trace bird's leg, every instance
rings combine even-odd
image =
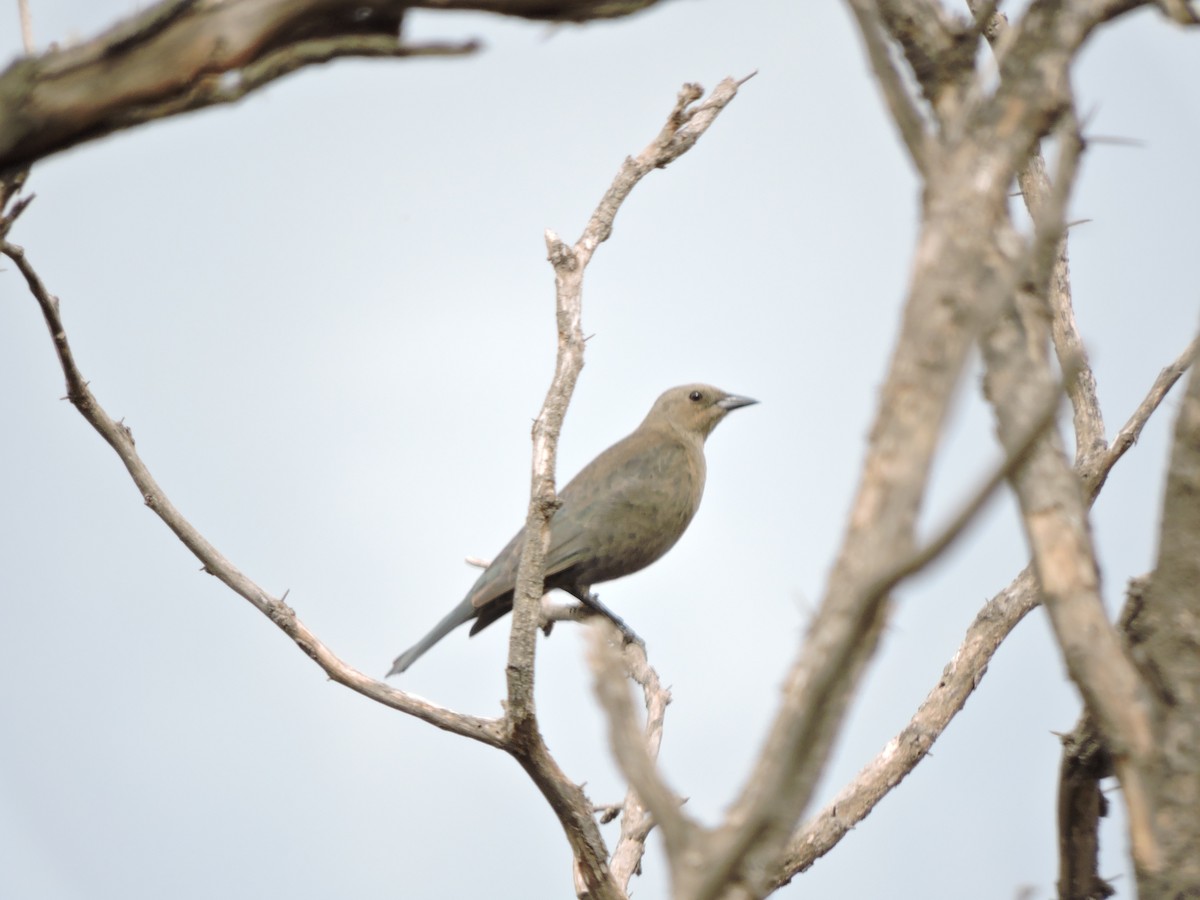
[[[601,602],[597,594],[589,591],[578,598],[588,607],[609,619],[622,633],[625,643],[635,643],[644,648],[644,641],[618,616]]]

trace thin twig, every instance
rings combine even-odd
[[[33,34],[33,26],[31,13],[28,0],[18,0],[18,4],[22,39],[23,48],[26,56],[32,56],[35,50]]]
[[[1061,385],[1045,403],[1042,411],[1031,423],[1025,436],[1010,449],[1001,461],[930,541],[899,562],[872,586],[870,596],[882,597],[902,581],[923,569],[945,552],[975,518],[986,503],[1027,459],[1031,450],[1053,424],[1063,392]]]
[[[920,108],[897,65],[885,36],[886,32],[875,5],[864,0],[850,0],[850,6],[859,24],[869,58],[885,99],[916,168],[923,174],[927,174],[931,164],[930,155],[934,148],[929,129]]]
[[[1096,381],[1078,327],[1073,306],[1065,226],[1058,237],[1049,269],[1047,300],[1051,317],[1051,337],[1061,366],[1068,358],[1074,361],[1078,373],[1066,386],[1074,412],[1075,464],[1087,470],[1094,455],[1103,452],[1106,445],[1104,421],[1099,402]],[[1045,211],[1056,191],[1046,176],[1044,159],[1036,150],[1018,176],[1024,201],[1031,215],[1038,221],[1054,213]],[[1083,146],[1074,115],[1067,112],[1060,128],[1060,153],[1055,185],[1068,185],[1074,180]]]
[[[606,713],[614,755],[623,772],[660,827],[666,845],[669,860],[678,860],[686,849],[695,826],[681,811],[682,800],[672,792],[662,779],[655,766],[656,740],[648,746],[637,716],[626,680],[627,671],[618,648],[624,643],[619,630],[607,620],[598,618],[591,631],[589,661],[594,677],[594,690]]]
[[[572,249],[567,250],[571,257],[563,257],[563,265],[575,267],[581,272],[599,245],[610,237],[617,211],[639,181],[656,168],[664,168],[692,147],[720,113],[735,97],[739,88],[756,74],[752,73],[740,79],[724,78],[703,102],[696,103],[704,94],[699,85],[689,83],[683,86],[665,125],[653,141],[636,157],[627,158],[585,227],[583,234]],[[547,232],[547,242],[552,262],[562,254],[561,243],[552,232]],[[556,262],[555,267],[557,272],[561,264]]]
[[[827,853],[919,764],[980,683],[996,650],[1021,620],[1039,604],[1040,596],[1032,568],[1026,568],[1013,582],[986,603],[969,626],[960,645],[909,723],[838,793],[834,800],[800,828],[790,841],[778,870],[776,886],[781,886],[809,868],[818,859]]]
[[[1161,371],[1148,393],[1122,428],[1118,431],[1111,444],[1102,456],[1094,473],[1087,473],[1084,482],[1089,498],[1094,498],[1101,488],[1113,466],[1137,441],[1146,423],[1174,385],[1195,362],[1200,354],[1200,336],[1193,339],[1179,357]]]
[[[621,656],[626,675],[642,688],[646,717],[643,739],[647,753],[652,760],[657,760],[663,734],[666,709],[671,700],[670,691],[662,685],[656,671],[649,665],[644,647],[636,642],[623,643]],[[623,888],[627,890],[631,876],[639,872],[647,838],[656,823],[637,791],[632,785],[627,792],[622,808],[620,835],[611,857],[611,865],[614,877]]]

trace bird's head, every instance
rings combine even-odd
[[[720,421],[732,410],[757,403],[754,399],[728,393],[710,385],[702,384],[690,384],[672,388],[663,393],[656,401],[645,421],[644,426],[668,427],[684,433],[698,435],[702,441],[709,435]]]

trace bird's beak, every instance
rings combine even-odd
[[[729,395],[718,401],[714,404],[726,411],[731,411],[735,409],[755,404],[760,402],[752,398],[734,395]]]

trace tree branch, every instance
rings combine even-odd
[[[1072,403],[1075,438],[1075,464],[1087,472],[1094,464],[1094,457],[1107,449],[1103,416],[1099,404],[1096,381],[1078,327],[1073,308],[1066,237],[1064,233],[1058,240],[1053,260],[1049,289],[1047,293],[1052,340],[1060,366],[1073,365],[1077,375],[1067,383],[1067,391]],[[1017,177],[1029,212],[1036,219],[1040,218],[1053,190],[1045,171],[1045,162],[1040,152],[1035,152]],[[1077,146],[1077,138],[1072,136],[1068,139]]]
[[[1005,192],[1032,149],[1071,105],[1067,73],[1076,49],[1102,19],[1102,11],[1042,0],[1035,0],[1004,58],[1000,88],[985,91],[974,68],[975,26],[960,28],[918,2],[880,2],[880,15],[891,37],[899,44],[933,108],[942,162],[924,183],[922,223],[901,333],[884,388],[848,529],[824,599],[786,684],[784,700],[754,772],[725,822],[702,849],[706,863],[679,895],[710,898],[736,884],[738,896],[761,896],[757,876],[775,862],[774,848],[787,815],[796,815],[808,799],[856,681],[878,641],[888,604],[871,587],[913,553],[914,523],[932,460],[932,446],[972,336],[992,326],[1024,279],[1037,279],[1058,219],[1045,220],[1022,253],[1008,215]],[[1005,430],[1010,454],[1016,434],[1027,434],[1028,415],[1021,426]],[[1040,408],[1037,400],[1021,410]]]
[[[33,55],[35,46],[33,36],[32,17],[29,6],[29,0],[18,0],[18,5],[22,39],[22,45],[26,55]]]
[[[122,129],[201,108],[232,102],[297,69],[345,56],[378,58],[459,55],[475,52],[478,43],[407,45],[400,38],[401,19],[408,8],[481,11],[541,20],[580,21],[631,14],[655,3],[651,0],[416,0],[163,0],[80,45],[50,50],[15,61],[0,76],[0,172],[32,163],[51,154]]]
[[[910,157],[921,174],[927,175],[933,162],[929,157],[937,150],[937,145],[930,135],[923,115],[892,55],[877,5],[869,0],[849,0],[850,7],[857,20],[872,68],[880,85],[892,116],[908,149]]]
[[[42,308],[67,380],[68,397],[120,456],[147,503],[202,562],[206,568],[269,617],[335,680],[367,696],[447,730],[505,749],[526,769],[561,821],[574,851],[579,892],[595,900],[618,900],[625,895],[609,873],[606,848],[583,790],[565,777],[549,753],[539,733],[533,701],[533,664],[536,630],[542,619],[541,602],[549,518],[557,506],[553,476],[557,440],[569,398],[582,363],[583,336],[580,326],[583,271],[598,245],[610,235],[617,209],[638,181],[652,169],[663,167],[691,148],[744,82],[726,78],[704,103],[693,105],[703,92],[693,84],[684,87],[663,130],[638,158],[627,160],[591,217],[577,245],[570,249],[548,231],[547,238],[556,275],[559,345],[555,377],[535,427],[532,496],[526,530],[541,540],[527,540],[518,572],[508,668],[508,700],[505,718],[498,721],[461,715],[416,698],[366,676],[341,662],[298,619],[282,599],[273,598],[239,571],[188,523],[156,484],[135,451],[131,431],[122,423],[114,422],[99,406],[74,362],[55,300],[47,291],[20,249],[3,238],[29,200],[19,201],[0,222],[0,251],[15,261]],[[174,15],[187,13],[193,4],[184,2],[171,7],[165,21],[141,19],[145,29],[169,28]],[[23,170],[0,180],[5,201],[15,195],[23,179]]]
[[[1135,660],[1153,699],[1155,751],[1154,768],[1145,773],[1154,783],[1155,836],[1163,856],[1158,868],[1137,857],[1140,895],[1150,897],[1183,897],[1200,895],[1200,858],[1195,851],[1200,842],[1200,767],[1197,760],[1200,736],[1200,503],[1200,378],[1193,367],[1176,421],[1164,494],[1155,567],[1141,598],[1130,617],[1128,630]],[[1120,748],[1106,726],[1102,733],[1120,774]]]
[[[663,734],[666,708],[671,699],[670,691],[662,686],[657,674],[648,663],[644,647],[636,643],[623,643],[622,658],[626,674],[642,687],[643,699],[646,710],[646,722],[643,737],[646,752],[653,763],[657,758]],[[624,889],[628,890],[628,883],[633,874],[640,872],[641,860],[645,851],[645,842],[655,823],[642,801],[638,791],[631,786],[623,802],[620,836],[611,856],[612,875]]]
[[[892,790],[924,757],[981,682],[994,653],[1020,621],[1041,602],[1041,595],[1032,568],[1026,568],[1005,588],[985,604],[968,629],[957,651],[911,720],[840,793],[793,837],[782,860],[775,887],[782,886],[826,854]],[[1121,433],[1140,430],[1173,385],[1200,354],[1200,338],[1195,339],[1177,360],[1163,370]],[[1075,469],[1087,489],[1086,498],[1089,508],[1110,472],[1134,440],[1124,441],[1120,435],[1095,467],[1085,471],[1081,465]]]
[[[626,645],[619,631],[611,622],[598,618],[592,629],[589,659],[594,678],[594,690],[607,716],[614,755],[633,790],[649,810],[663,834],[669,861],[680,860],[690,844],[697,826],[681,812],[682,800],[673,793],[657,771],[655,760],[662,731],[662,715],[666,705],[656,706],[648,693],[648,721],[644,730],[638,722],[626,677],[634,673],[626,663],[627,656],[641,657],[640,664],[645,665],[644,650],[635,644]],[[624,645],[625,652],[617,651]],[[651,671],[655,683],[658,679]]]
[[[122,422],[114,421],[99,403],[76,364],[64,327],[57,298],[50,293],[20,247],[0,239],[0,252],[15,263],[44,314],[66,382],[67,398],[119,456],[146,503],[200,561],[204,570],[217,578],[263,613],[327,673],[333,680],[377,702],[416,717],[447,731],[497,747],[505,746],[499,721],[460,714],[406,693],[374,679],[344,663],[303,624],[283,599],[273,597],[250,579],[212,545],[187,521],[158,485],[136,451],[131,430]],[[11,212],[5,224],[11,223]]]
[[[1179,357],[1161,371],[1147,395],[1117,434],[1101,460],[1097,471],[1084,479],[1090,500],[1099,492],[1113,466],[1137,441],[1145,425],[1176,382],[1195,362],[1200,354],[1200,336],[1192,340]]]
[[[781,861],[775,886],[783,886],[827,853],[920,763],[983,679],[992,656],[1015,627],[1041,600],[1033,570],[1027,567],[1015,580],[985,604],[969,627],[960,646],[909,723],[838,793],[837,797],[793,836]]]
[[[1135,862],[1145,871],[1159,871],[1161,859],[1152,820],[1145,767],[1155,754],[1149,703],[1142,681],[1105,613],[1099,590],[1099,579],[1080,482],[1063,457],[1057,435],[1050,433],[1013,480],[1045,605],[1070,674],[1100,724],[1111,751],[1127,803]],[[986,363],[985,389],[995,409],[1001,441],[1008,443],[1025,422],[1030,403],[1044,392],[1048,374],[1046,365],[1029,352],[1011,317],[998,324],[983,343]]]
[[[934,111],[939,125],[945,126],[959,114],[959,104],[955,96],[961,92],[968,75],[972,69],[977,39],[967,22],[957,19],[937,0],[865,0],[872,3],[887,32],[901,49],[914,79]]]
[[[1073,308],[1066,237],[1065,231],[1057,240],[1047,296],[1051,325],[1051,337],[1061,368],[1075,367],[1077,375],[1066,384],[1073,408],[1076,442],[1075,467],[1085,472],[1093,468],[1096,455],[1106,451],[1105,429],[1094,374],[1079,332]],[[1034,221],[1053,221],[1062,214],[1054,211],[1056,193],[1046,173],[1045,161],[1040,149],[1035,148],[1017,178],[1026,207]],[[996,13],[994,2],[988,9],[978,0],[967,1],[989,43],[999,56],[999,47],[1011,33],[1006,18]],[[1073,181],[1082,144],[1076,129],[1063,128],[1062,133],[1066,139],[1060,160],[1059,185]]]

